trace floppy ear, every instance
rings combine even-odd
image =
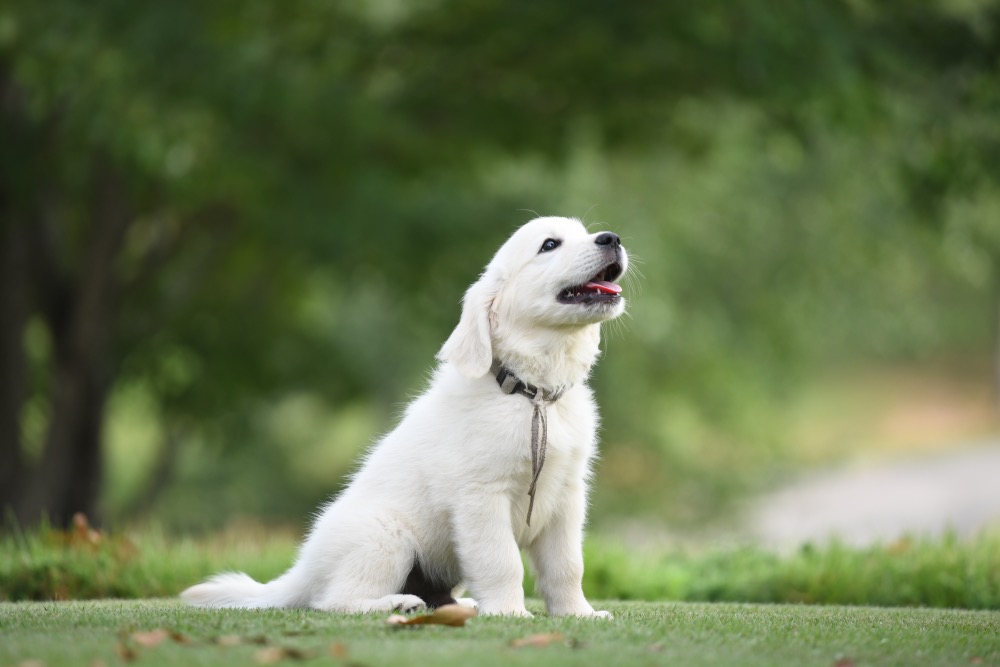
[[[463,298],[463,308],[459,322],[436,356],[440,361],[453,363],[463,375],[472,378],[484,376],[489,370],[492,363],[492,354],[490,310],[499,289],[501,282],[488,268],[479,279],[469,287]]]

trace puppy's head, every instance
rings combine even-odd
[[[493,359],[495,339],[507,332],[517,332],[518,336],[530,338],[533,332],[545,335],[556,331],[568,334],[618,316],[624,311],[625,301],[616,282],[626,271],[628,264],[627,254],[617,235],[609,232],[588,233],[579,220],[557,217],[537,218],[519,228],[498,251],[479,279],[465,292],[461,320],[437,356],[440,360],[453,362],[464,375],[477,378],[488,372]]]

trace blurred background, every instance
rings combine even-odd
[[[425,385],[434,354],[458,319],[460,296],[507,235],[537,213],[572,216],[621,235],[637,262],[628,316],[604,328],[604,357],[592,377],[605,422],[592,506],[592,529],[636,542],[710,531],[768,541],[799,539],[794,522],[853,525],[893,504],[943,525],[965,519],[933,514],[974,488],[972,525],[995,524],[1000,511],[994,488],[1000,468],[996,383],[1000,255],[1000,0],[771,0],[635,3],[474,0],[295,0],[279,3],[8,0],[0,9],[0,495],[6,525],[65,524],[79,510],[104,526],[152,520],[171,530],[199,534],[245,519],[302,530],[315,507],[341,488],[353,462]]]

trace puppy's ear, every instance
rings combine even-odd
[[[491,367],[493,355],[492,351],[490,311],[500,286],[501,282],[489,269],[470,287],[463,297],[463,308],[459,322],[438,353],[437,357],[440,361],[453,363],[463,375],[472,378],[484,376]]]

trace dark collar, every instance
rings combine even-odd
[[[500,360],[494,360],[491,367],[490,372],[495,378],[502,392],[506,394],[518,393],[533,401],[538,397],[545,402],[554,402],[559,399],[564,392],[565,388],[559,388],[555,390],[549,390],[524,382],[511,371],[501,364]]]

